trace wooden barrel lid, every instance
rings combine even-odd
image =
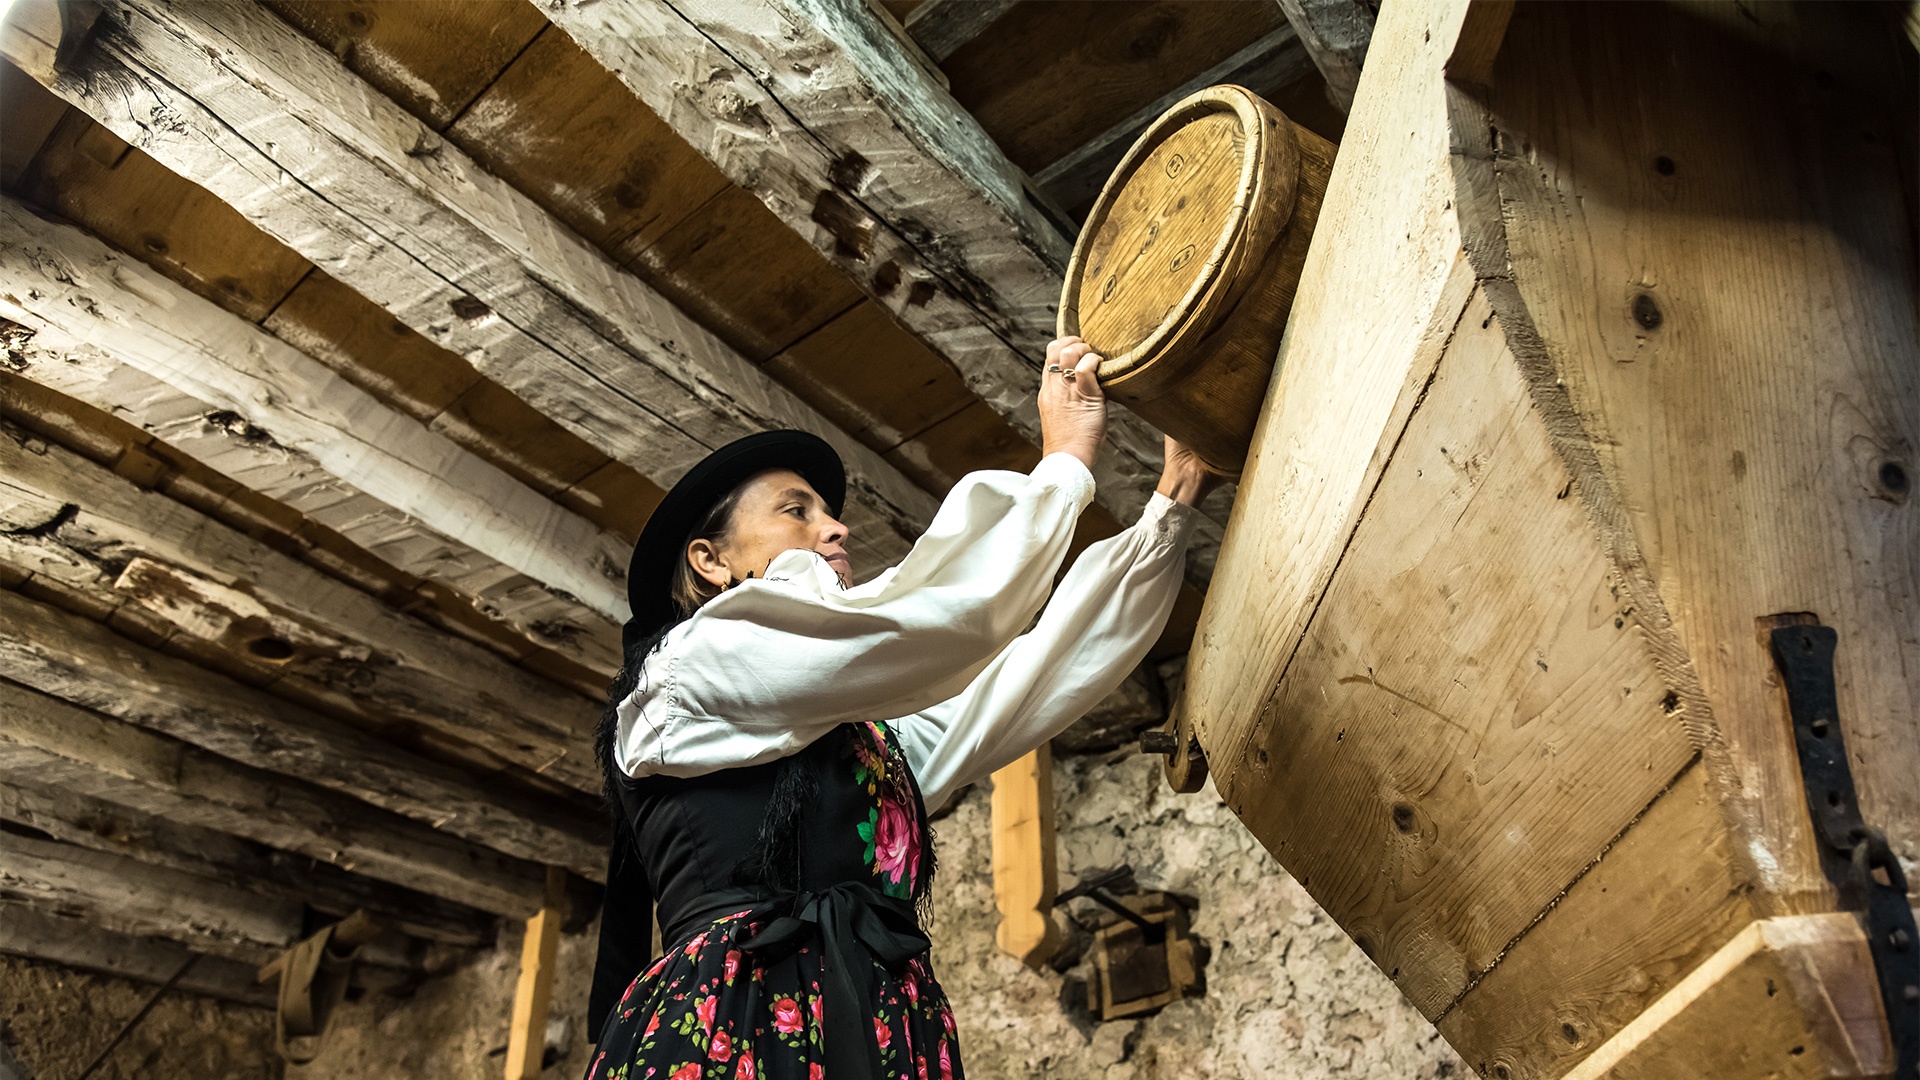
[[[1216,86],[1189,96],[1148,127],[1118,166],[1090,212],[1068,268],[1059,317],[1059,333],[1080,335],[1105,359],[1099,371],[1103,382],[1124,376],[1175,346],[1188,328],[1205,326],[1208,315],[1233,299],[1239,281],[1233,271],[1244,249],[1276,236],[1291,212],[1296,161],[1290,126],[1272,108],[1239,86]]]

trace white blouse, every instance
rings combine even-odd
[[[1193,510],[1156,493],[1132,528],[1088,547],[1047,597],[1095,483],[1085,466],[1071,455],[1053,453],[1026,475],[992,470],[970,474],[952,488],[929,527],[902,562],[864,583],[845,589],[826,560],[799,548],[774,558],[764,579],[751,579],[718,596],[671,630],[646,662],[635,689],[618,707],[617,763],[631,775],[693,776],[791,755],[843,722],[890,720],[930,810],[941,806],[955,791],[1026,754],[1085,714],[1143,659],[1171,612],[1181,581]]]

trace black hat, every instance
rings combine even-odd
[[[628,572],[628,591],[632,616],[623,631],[623,644],[629,648],[674,622],[676,613],[671,595],[672,583],[690,533],[718,501],[755,475],[773,469],[791,469],[810,484],[837,518],[843,511],[846,489],[845,469],[839,455],[828,442],[812,434],[794,430],[779,430],[743,437],[712,452],[680,479],[649,517],[634,548]]]

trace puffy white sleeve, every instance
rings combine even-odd
[[[1020,758],[1073,723],[1119,685],[1147,653],[1170,615],[1182,581],[1193,510],[1156,493],[1134,527],[1088,547],[1061,581],[1033,629],[1010,643],[959,695],[892,722],[930,810],[942,806],[955,791]]]
[[[789,551],[774,559],[764,580],[748,580],[709,602],[673,631],[648,661],[636,690],[619,706],[618,763],[631,775],[691,776],[792,754],[839,723],[897,718],[955,695],[1034,618],[1071,543],[1074,523],[1093,495],[1093,476],[1077,458],[1057,453],[1043,459],[1029,475],[994,470],[970,474],[950,491],[928,529],[901,563],[868,582],[843,590],[827,563],[810,551]]]

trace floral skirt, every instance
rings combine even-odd
[[[823,1001],[820,950],[806,947],[787,960],[763,967],[739,947],[761,928],[743,912],[719,920],[669,950],[630,985],[607,1021],[586,1080],[697,1080],[710,1077],[743,1080],[827,1080],[823,1042]],[[923,953],[894,973],[869,958],[865,999],[873,1003],[871,1020],[885,1075],[893,1080],[964,1080],[949,1004]]]

